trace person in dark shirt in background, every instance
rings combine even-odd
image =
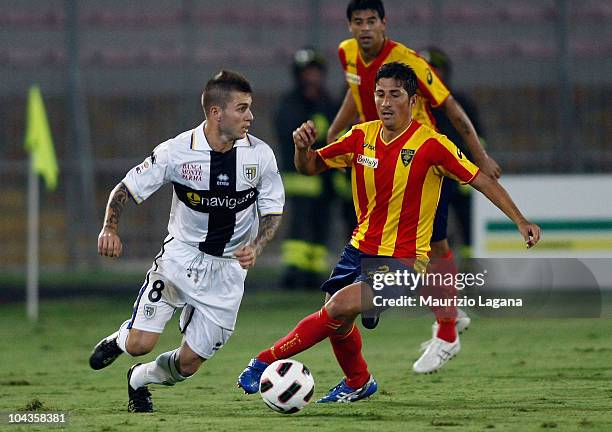
[[[418,52],[435,70],[440,77],[452,91],[455,98],[463,108],[479,133],[479,137],[483,147],[485,146],[484,131],[476,105],[472,99],[464,93],[452,88],[452,63],[448,55],[442,49],[432,46]],[[460,252],[461,258],[470,258],[472,254],[471,206],[471,188],[462,186],[455,181],[446,178],[441,194],[447,194],[449,203],[457,218],[463,243]],[[434,108],[433,112],[438,130],[456,144],[471,161],[472,156],[461,136],[453,126],[446,115],[440,110]]]
[[[315,148],[324,147],[328,128],[338,108],[338,104],[331,96],[325,86],[326,64],[321,54],[312,48],[304,48],[295,52],[291,68],[294,85],[292,89],[282,96],[274,118],[274,122],[279,146],[279,164],[285,186],[289,209],[288,234],[282,245],[282,261],[284,270],[281,279],[281,286],[288,289],[303,288],[316,289],[329,273],[327,242],[330,236],[332,225],[331,211],[336,197],[334,190],[334,177],[342,173],[330,172],[322,176],[310,177],[301,175],[296,172],[293,159],[294,151],[292,132],[306,119],[312,120],[321,132],[320,140],[315,144]]]

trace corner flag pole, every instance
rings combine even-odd
[[[25,148],[30,154],[30,161],[28,173],[28,236],[26,302],[27,316],[32,321],[37,321],[39,309],[39,243],[40,199],[38,175],[43,176],[47,190],[53,190],[57,187],[58,167],[50,130],[41,93],[38,86],[32,86],[29,91],[26,121]]]
[[[27,271],[26,302],[27,316],[29,320],[34,322],[38,320],[39,310],[39,216],[39,179],[32,162],[28,172],[28,221],[27,225],[28,229],[27,240]],[[30,161],[33,162],[33,155],[30,155]]]

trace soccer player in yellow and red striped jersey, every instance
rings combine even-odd
[[[360,282],[369,279],[361,262],[364,257],[393,257],[411,260],[427,260],[433,219],[443,176],[451,176],[478,189],[507,215],[516,224],[528,247],[535,245],[540,239],[540,228],[526,220],[502,186],[489,176],[479,174],[479,169],[466,158],[450,140],[412,118],[411,112],[416,102],[416,75],[407,65],[394,62],[382,66],[376,76],[375,101],[380,120],[358,125],[337,141],[317,151],[310,149],[318,137],[313,123],[309,120],[293,132],[296,167],[301,174],[315,175],[331,168],[352,167],[353,196],[358,217],[358,226],[330,278],[322,287],[330,296],[322,309],[306,317],[287,335],[253,359],[239,377],[238,383],[248,394],[258,391],[260,377],[267,366],[274,361],[290,357],[329,337],[345,378],[318,402],[353,402],[369,396],[377,390],[377,383],[370,374],[361,352],[362,340],[354,321],[361,312],[372,308],[371,298],[365,302],[363,294],[372,292]],[[419,372],[438,368],[459,351],[459,339],[449,343],[435,337],[438,351],[429,351],[414,364]],[[438,354],[447,353],[441,358]]]
[[[478,168],[463,156],[453,143],[426,126],[413,119],[411,125],[393,138],[386,138],[381,120],[358,124],[336,142],[317,152],[329,168],[352,168],[352,191],[358,223],[350,242],[353,247],[368,255],[379,255],[403,258],[410,257],[428,259],[433,221],[438,201],[443,174],[469,184],[479,173]],[[383,107],[382,116],[392,115]]]

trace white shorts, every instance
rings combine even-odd
[[[235,259],[215,257],[200,252],[197,248],[179,241],[171,237],[167,237],[149,272],[135,302],[132,317],[128,327],[150,332],[161,333],[177,308],[184,308],[181,317],[180,327],[190,348],[203,358],[210,358],[229,338],[233,331],[244,289],[244,281],[247,273]]]

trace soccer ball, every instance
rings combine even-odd
[[[266,405],[274,411],[285,414],[292,414],[297,412],[304,408],[310,401],[314,393],[315,387],[314,380],[308,368],[298,361],[288,359],[276,361],[269,365],[263,373],[261,377],[260,386],[260,393]]]

